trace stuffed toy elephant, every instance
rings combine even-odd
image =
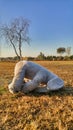
[[[12,93],[15,93],[20,91],[24,93],[27,93],[33,91],[33,90],[37,92],[46,92],[58,90],[64,86],[64,81],[55,74],[51,72],[44,67],[33,62],[29,61],[21,61],[17,63],[15,67],[13,80],[12,81],[10,85],[9,83],[8,89],[9,87],[9,91]],[[27,80],[29,81],[25,82],[25,78],[29,79]],[[42,88],[41,84],[44,84]]]

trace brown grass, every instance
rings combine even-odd
[[[65,88],[56,92],[50,92],[47,94],[40,94],[40,95],[36,93],[22,94],[23,93],[13,94],[15,95],[10,94],[7,87],[8,85],[11,81],[12,80],[15,63],[5,62],[0,62],[0,130],[73,130],[73,61],[60,61],[62,62],[56,61],[51,61],[53,62],[45,61],[37,62],[39,61],[36,62],[44,66],[60,76],[63,79],[65,83]]]

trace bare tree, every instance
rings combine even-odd
[[[22,44],[26,42],[27,43],[29,44],[30,40],[28,34],[29,21],[25,19],[22,17],[14,19],[11,23],[7,25],[7,24],[1,26],[1,28],[0,28],[2,36],[5,38],[5,41],[6,39],[8,44],[9,42],[11,46],[12,45],[16,55],[20,61],[22,58]]]
[[[71,53],[71,47],[67,47],[66,52],[69,57]]]

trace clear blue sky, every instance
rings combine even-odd
[[[26,56],[37,56],[41,51],[46,55],[55,55],[56,53],[56,49],[59,47],[71,47],[72,49],[71,51],[73,55],[73,0],[0,0],[0,22],[3,23],[7,23],[11,21],[13,19],[21,16],[26,18],[30,20],[29,37],[30,35],[31,41],[31,46],[28,46],[26,43],[23,47],[23,55]],[[10,50],[7,45],[5,45],[4,48],[5,49],[2,49],[1,56],[14,56],[15,53],[14,52],[11,48]],[[3,44],[2,46],[1,48],[3,48]],[[1,42],[2,44],[2,41]]]

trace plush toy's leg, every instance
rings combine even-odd
[[[59,90],[60,88],[64,87],[64,81],[60,78],[56,76],[57,77],[52,78],[49,82],[48,80],[47,87],[47,89],[51,91]]]
[[[15,93],[21,90],[22,84],[23,84],[23,80],[25,75],[25,68],[24,70],[22,62],[20,62],[16,64],[15,68],[14,77],[11,83],[10,85],[9,83],[8,89],[9,87],[9,91],[12,93]]]
[[[32,80],[30,81],[29,81],[23,84],[21,92],[26,93],[27,93],[33,90],[38,87],[38,84],[36,83]]]
[[[27,93],[31,91],[33,91],[33,90],[38,88],[41,82],[45,81],[46,77],[46,75],[42,72],[44,71],[41,71],[37,72],[37,73],[33,79],[33,80],[30,81],[23,84],[22,91],[23,93]]]

